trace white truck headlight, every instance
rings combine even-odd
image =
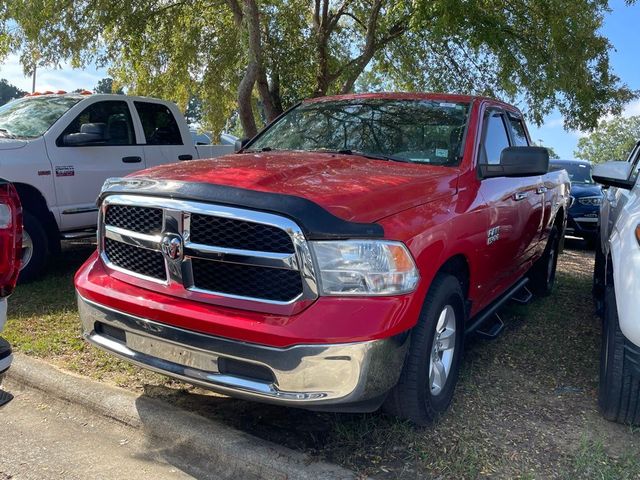
[[[348,241],[314,241],[310,243],[316,259],[320,274],[319,279],[321,295],[394,295],[408,293],[414,290],[420,276],[411,255],[403,243],[390,241],[362,240],[350,240]]]

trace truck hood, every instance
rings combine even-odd
[[[152,180],[209,183],[265,192],[298,196],[313,201],[336,216],[348,221],[363,222],[374,222],[389,215],[456,193],[458,173],[456,168],[370,159],[361,156],[315,152],[292,152],[245,153],[228,155],[214,159],[202,160],[161,166],[135,173],[132,177],[144,177]]]
[[[596,196],[602,196],[603,194],[601,186],[597,185],[589,185],[585,184],[573,183],[571,186],[571,195],[576,198]]]
[[[22,148],[27,145],[28,142],[24,140],[20,140],[0,137],[0,151],[5,150],[13,150],[17,149]]]

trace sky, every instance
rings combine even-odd
[[[637,52],[640,41],[640,3],[630,6],[625,5],[624,0],[613,0],[610,4],[612,12],[606,16],[601,33],[608,38],[613,46],[610,56],[613,70],[630,88],[640,90],[640,57]],[[38,71],[36,89],[40,91],[50,90],[54,91],[61,90],[71,91],[80,88],[92,90],[101,78],[108,76],[106,69],[98,69],[94,67],[83,69],[73,69],[67,64],[62,64],[60,69],[43,69]],[[546,117],[543,125],[539,127],[530,124],[529,128],[532,139],[554,149],[561,158],[573,158],[578,139],[585,133],[576,131],[566,131],[563,127],[563,118],[556,110]],[[26,91],[31,91],[31,77],[25,77],[17,55],[11,55],[0,66],[0,78],[5,78],[11,83]],[[624,116],[640,115],[640,98],[627,105],[623,113]]]

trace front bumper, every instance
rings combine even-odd
[[[565,233],[572,236],[576,236],[584,238],[594,238],[597,234],[599,222],[599,207],[593,206],[586,206],[577,204],[577,199],[575,204],[569,211]]]
[[[97,304],[78,295],[78,303],[84,338],[95,345],[133,363],[184,381],[232,396],[278,404],[329,410],[342,410],[344,406],[363,411],[375,409],[390,389],[397,383],[402,367],[409,339],[408,333],[385,339],[343,344],[321,344],[297,345],[285,348],[270,347],[207,335],[138,317]]]

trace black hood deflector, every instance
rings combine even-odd
[[[384,238],[384,228],[376,223],[361,223],[346,221],[334,215],[313,201],[298,196],[257,191],[228,186],[205,183],[150,179],[142,177],[107,179],[98,200],[99,205],[108,195],[119,194],[154,196],[165,198],[189,200],[249,209],[258,211],[269,212],[285,216],[295,221],[302,228],[308,240],[348,239],[353,238]]]

